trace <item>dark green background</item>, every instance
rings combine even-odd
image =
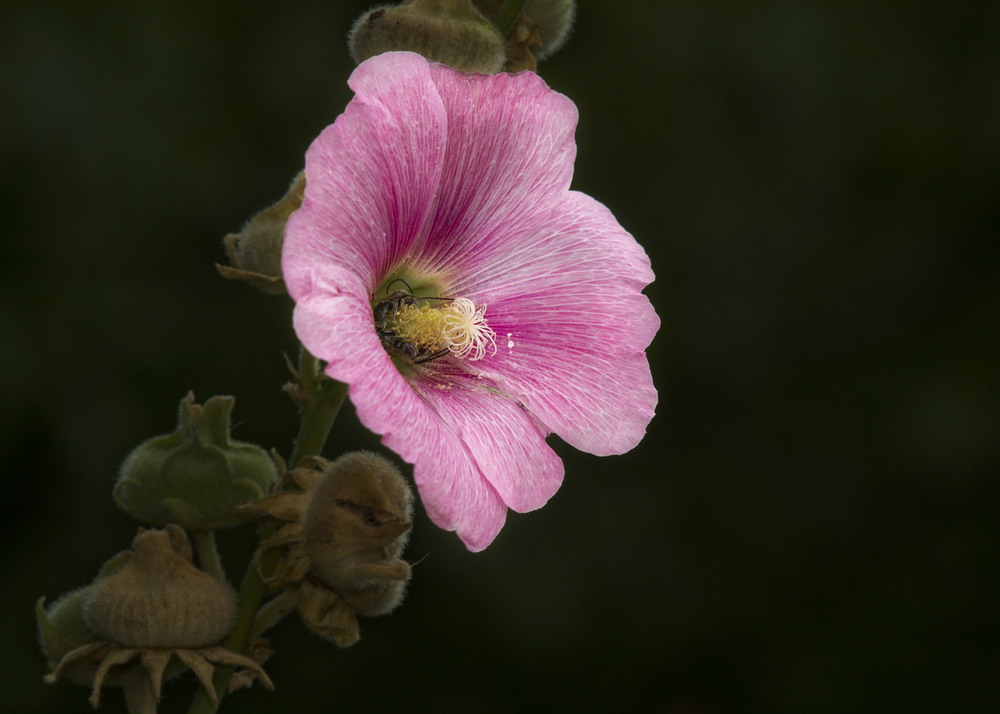
[[[997,333],[1000,315],[1000,2],[700,2],[584,2],[573,42],[540,69],[549,83],[579,104],[577,187],[606,203],[649,251],[658,280],[648,291],[664,322],[649,353],[662,401],[644,444],[626,456],[601,459],[577,453],[552,438],[569,471],[561,492],[540,512],[511,518],[493,547],[474,555],[420,514],[408,556],[418,562],[408,601],[390,617],[363,622],[363,641],[343,652],[308,634],[294,617],[273,632],[275,693],[239,693],[224,710],[375,712],[613,711],[682,714],[841,712],[986,712],[1000,709],[997,598],[1000,429]],[[87,711],[84,689],[41,685],[45,665],[35,649],[31,605],[87,582],[104,559],[128,545],[136,526],[109,499],[116,468],[133,444],[171,428],[182,395],[235,394],[236,437],[287,450],[295,428],[295,410],[279,389],[286,377],[282,353],[295,351],[287,303],[217,277],[221,237],[282,193],[312,138],[344,108],[351,65],[342,39],[362,2],[90,3],[9,2],[0,13],[0,329],[2,508],[0,552],[4,712]],[[346,409],[328,452],[376,445]],[[250,533],[223,538],[237,578]],[[165,689],[164,712],[184,711],[188,685]],[[124,711],[118,692],[108,692],[101,712]]]

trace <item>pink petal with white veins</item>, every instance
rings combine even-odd
[[[489,268],[468,276],[458,289],[488,304],[486,316],[497,335],[498,352],[475,366],[522,403],[550,429],[576,448],[601,456],[628,451],[641,441],[658,399],[644,351],[659,328],[659,320],[647,298],[639,292],[653,277],[647,256],[604,206],[581,193],[570,192],[549,223],[517,253],[493,254]]]
[[[500,248],[534,232],[543,223],[552,206],[560,200],[570,185],[576,151],[573,134],[578,118],[576,107],[568,98],[551,90],[535,73],[487,75],[461,74],[441,65],[432,65],[432,75],[448,117],[448,138],[435,210],[424,232],[425,241],[414,253],[417,262],[451,275],[468,258],[474,259],[484,241]]]
[[[354,273],[376,284],[403,258],[421,233],[434,204],[443,161],[448,122],[427,62],[410,53],[391,53],[365,62],[355,70],[349,82],[357,95],[337,121],[322,132],[306,152],[306,187],[302,208],[289,218],[283,255],[283,272],[290,295],[298,301],[304,288],[314,284],[311,274],[332,265],[348,266]]]

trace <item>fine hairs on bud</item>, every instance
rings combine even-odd
[[[306,181],[303,170],[292,181],[285,195],[275,203],[251,217],[237,233],[228,234],[223,241],[230,266],[216,264],[217,269],[223,277],[245,281],[268,294],[285,294],[286,290],[282,279],[281,258],[285,227],[289,216],[300,207],[303,199]]]
[[[361,638],[357,616],[374,616],[387,614],[401,603],[412,569],[401,557],[412,526],[413,493],[400,472],[388,459],[371,452],[349,452],[333,462],[318,456],[307,457],[283,476],[284,487],[238,510],[276,519],[284,524],[262,543],[256,556],[259,575],[268,589],[295,588],[298,612],[307,628],[342,647],[349,647]],[[268,574],[260,570],[261,556],[275,548],[281,548],[280,558]]]
[[[485,17],[499,26],[510,27],[504,39],[506,56],[505,71],[512,73],[524,71],[537,71],[538,61],[546,59],[556,52],[568,38],[575,14],[575,0],[527,0],[517,16],[502,14],[510,11],[504,0],[473,0],[476,7]]]
[[[538,24],[538,31],[541,43],[540,47],[535,51],[536,58],[540,60],[547,59],[564,45],[570,34],[575,16],[576,0],[529,0],[526,10],[527,14]]]
[[[505,61],[504,41],[494,26],[475,9],[470,0],[408,0],[397,6],[380,6],[370,10],[357,19],[349,34],[349,49],[354,60],[359,64],[370,57],[390,51],[413,51],[431,60],[467,72],[494,74],[501,70]]]
[[[406,582],[410,576],[410,565],[400,558],[412,528],[413,494],[399,471],[390,461],[373,452],[350,452],[331,463],[322,479],[317,483],[303,521],[304,541],[311,560],[313,575],[335,592],[360,615],[379,615],[388,613],[402,601]]]
[[[149,439],[138,446],[124,459],[113,493],[116,504],[128,514],[145,523],[155,525],[173,523],[193,531],[236,526],[251,516],[235,511],[235,507],[261,497],[278,478],[277,468],[272,457],[259,446],[234,440],[230,436],[231,414],[235,399],[230,396],[214,396],[201,405],[194,403],[194,394],[190,393],[179,403],[177,426],[174,432]]]

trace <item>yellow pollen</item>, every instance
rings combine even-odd
[[[485,320],[486,305],[477,306],[467,298],[455,298],[445,305],[433,308],[428,304],[403,306],[388,322],[387,326],[401,338],[418,348],[432,353],[446,349],[453,355],[464,360],[475,361],[483,359],[489,350],[491,355],[496,353],[495,333]]]
[[[444,315],[440,309],[432,308],[427,304],[419,305],[404,305],[387,324],[399,336],[416,347],[432,352],[441,350],[447,347],[443,339],[442,334],[444,327]]]

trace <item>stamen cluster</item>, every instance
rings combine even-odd
[[[477,306],[471,299],[460,297],[452,300],[446,305],[439,307],[426,304],[418,305],[404,305],[387,324],[395,333],[417,348],[430,352],[447,350],[456,357],[470,361],[477,361],[485,358],[488,349],[492,355],[496,353],[495,332],[488,324],[485,318],[486,305]]]
[[[485,320],[486,305],[477,306],[467,298],[456,298],[444,312],[444,327],[441,334],[448,348],[455,356],[472,361],[478,361],[485,357],[487,349],[491,349],[491,355],[496,353],[495,333]]]

